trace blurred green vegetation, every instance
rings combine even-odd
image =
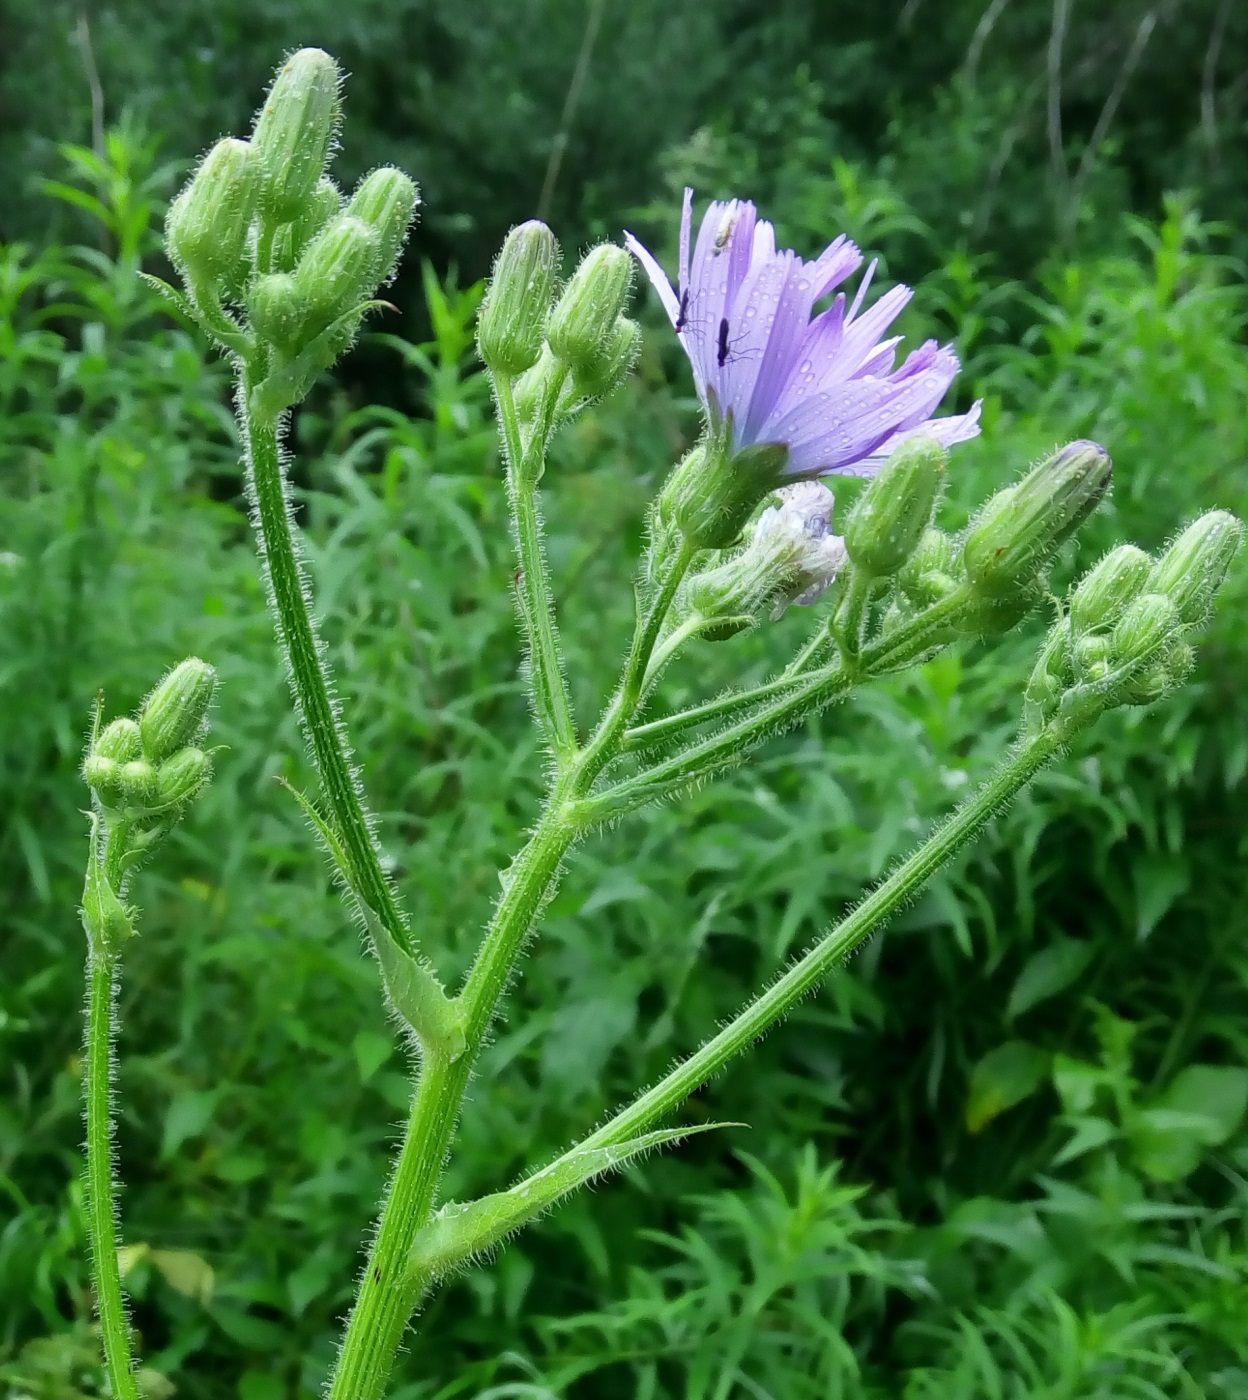
[[[188,651],[220,667],[218,780],[140,887],[144,935],[127,954],[119,1090],[128,1279],[145,1356],[186,1397],[312,1397],[327,1367],[408,1091],[403,1056],[384,1020],[376,977],[297,808],[274,779],[309,782],[257,579],[224,369],[166,317],[135,273],[161,264],[154,228],[172,175],[159,164],[241,124],[282,45],[321,41],[352,68],[349,166],[406,158],[429,201],[402,289],[408,318],[384,323],[296,421],[295,479],[316,592],[367,785],[403,894],[446,979],[460,973],[541,790],[515,647],[506,511],[485,384],[470,348],[479,275],[507,222],[533,212],[590,10],[580,5],[264,5],[102,10],[73,43],[76,10],[20,0],[10,11],[3,164],[14,240],[0,246],[0,796],[0,1378],[6,1397],[63,1400],[99,1394],[78,1175],[83,732],[97,687],[120,712]],[[1229,586],[1191,685],[1151,711],[1109,717],[819,996],[696,1101],[691,1114],[750,1126],[696,1139],[565,1207],[429,1304],[402,1364],[395,1395],[672,1400],[1060,1400],[1248,1396],[1248,930],[1243,897],[1248,716],[1244,565]],[[809,248],[845,227],[920,291],[905,330],[956,336],[968,366],[958,396],[985,396],[985,435],[956,454],[949,522],[1061,437],[1097,437],[1116,457],[1117,492],[1065,568],[1123,537],[1154,547],[1201,508],[1248,510],[1243,181],[1247,16],[1236,6],[1000,4],[669,6],[607,3],[551,214],[567,245],[629,219],[671,244],[679,182],[760,198],[790,241]],[[1042,617],[1002,644],[942,658],[775,743],[744,773],[622,827],[575,858],[473,1089],[447,1191],[462,1198],[550,1155],[704,1035],[895,860],[988,769],[1010,739]],[[680,355],[657,329],[632,384],[561,439],[550,473],[550,545],[577,695],[586,706],[605,693],[630,622],[629,576],[648,494],[698,425]],[[700,651],[664,681],[667,705],[782,661],[809,620],[796,609],[773,629]],[[1050,147],[1053,24],[1068,21],[1060,175]],[[133,114],[92,141],[84,54],[99,76],[105,115]]]

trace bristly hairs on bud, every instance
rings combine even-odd
[[[492,372],[516,376],[533,367],[540,358],[558,271],[559,251],[553,235],[546,225],[535,219],[512,228],[499,254],[478,317],[477,344],[482,361]]]

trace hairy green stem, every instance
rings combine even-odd
[[[507,459],[508,484],[519,567],[517,585],[531,669],[534,703],[541,729],[559,764],[566,766],[577,746],[575,726],[562,658],[543,545],[543,529],[536,487],[541,474],[529,456],[540,456],[545,450],[544,434],[535,430],[529,454],[524,452],[511,378],[501,373],[495,377],[496,399]]]
[[[360,789],[352,767],[311,613],[309,593],[295,545],[287,487],[282,466],[276,422],[260,419],[250,409],[251,380],[243,375],[239,399],[261,555],[277,625],[278,637],[332,824],[350,865],[350,883],[407,952],[414,952],[412,938],[381,865],[378,849],[363,805]]]
[[[380,1400],[416,1299],[407,1278],[409,1254],[417,1234],[430,1216],[438,1182],[472,1070],[521,947],[552,888],[567,849],[580,832],[552,804],[507,875],[505,888],[460,998],[465,1014],[466,1051],[454,1061],[428,1056],[423,1065],[407,1127],[328,1393],[329,1400]]]
[[[997,813],[1008,804],[1044,763],[1062,748],[1068,736],[1051,728],[1017,749],[992,777],[887,879],[779,979],[693,1055],[581,1143],[573,1152],[627,1142],[665,1116],[782,1018],[918,890]]]
[[[122,1291],[118,1256],[116,1191],[114,1173],[111,1097],[117,966],[117,957],[92,947],[88,958],[85,1063],[86,1201],[97,1308],[109,1385],[115,1400],[138,1400],[129,1328]]]
[[[409,1256],[417,1235],[431,1215],[441,1172],[474,1065],[526,939],[556,883],[564,856],[584,829],[575,819],[570,796],[586,791],[602,764],[609,759],[640,698],[642,683],[661,627],[692,555],[684,550],[675,560],[650,606],[641,613],[621,682],[589,747],[573,757],[569,771],[557,782],[531,839],[504,876],[504,890],[458,1000],[463,1012],[465,1050],[455,1061],[427,1057],[419,1080],[409,1120],[328,1393],[329,1400],[380,1400],[420,1288],[410,1279]]]

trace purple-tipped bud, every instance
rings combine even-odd
[[[188,184],[170,206],[166,221],[166,244],[172,260],[193,280],[224,281],[229,291],[236,291],[246,242],[259,195],[261,171],[253,145],[241,140],[228,139],[220,141],[210,150]]]
[[[1106,450],[1094,442],[1078,441],[1062,449],[1033,470],[1020,483],[993,496],[975,519],[963,545],[963,561],[969,583],[986,597],[1002,597],[1029,586],[1063,541],[1091,514],[1105,494],[1112,478],[1112,462]]]
[[[532,220],[511,229],[495,264],[493,275],[480,312],[478,324],[478,347],[481,358],[488,368],[497,373],[519,375],[535,364],[540,357],[558,269],[558,249],[553,235],[543,222]]]
[[[1129,602],[1145,591],[1145,582],[1152,568],[1152,561],[1146,552],[1133,545],[1125,544],[1114,549],[1086,574],[1072,595],[1070,603],[1070,623],[1076,634],[1113,626]]]
[[[261,206],[268,217],[277,224],[300,218],[324,173],[339,124],[341,74],[335,61],[321,49],[309,48],[294,53],[279,70],[256,123],[252,139],[262,172]]]
[[[1211,511],[1199,518],[1178,536],[1152,570],[1147,583],[1149,592],[1166,594],[1174,603],[1185,626],[1193,626],[1204,620],[1243,540],[1244,526],[1236,517],[1225,511]]]
[[[378,236],[377,272],[379,284],[388,280],[393,273],[413,219],[419,199],[416,185],[404,172],[392,167],[384,167],[372,172],[360,183],[351,199],[348,212],[372,227]]]
[[[144,702],[140,714],[139,724],[144,755],[151,764],[160,764],[200,737],[206,724],[208,712],[215,694],[217,674],[214,668],[201,660],[191,657],[179,664],[153,689]]]
[[[603,244],[593,249],[584,257],[551,313],[546,331],[547,342],[556,358],[575,372],[593,375],[610,353],[617,323],[625,309],[631,288],[633,260],[623,248],[610,244]]]
[[[847,518],[844,534],[846,551],[855,566],[871,577],[886,577],[898,572],[911,556],[929,526],[944,480],[948,454],[942,445],[933,438],[918,435],[907,440],[893,452],[880,471],[859,495]]]

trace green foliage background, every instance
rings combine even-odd
[[[256,575],[223,367],[164,317],[134,273],[161,265],[154,230],[178,162],[245,121],[284,46],[321,42],[352,70],[343,174],[398,159],[422,181],[428,207],[396,295],[406,314],[383,325],[297,418],[295,476],[316,590],[368,788],[403,892],[446,978],[459,973],[540,793],[514,638],[505,506],[486,391],[470,346],[480,278],[505,227],[536,209],[587,22],[599,25],[549,215],[569,248],[630,223],[671,251],[678,184],[753,196],[807,252],[843,227],[920,291],[905,330],[956,336],[967,366],[957,395],[986,398],[984,437],[957,453],[949,521],[1062,437],[1095,436],[1114,452],[1117,492],[1065,569],[1123,536],[1153,547],[1201,508],[1248,509],[1244,249],[1248,14],[1230,3],[825,5],[495,3],[114,5],[92,13],[20,0],[5,11],[0,275],[0,1269],[0,1394],[58,1400],[99,1393],[78,1182],[83,728],[95,689],[124,711],[174,659],[195,651],[221,667],[219,779],[141,886],[144,936],[128,956],[119,1080],[129,1278],[146,1356],[182,1396],[260,1400],[317,1393],[407,1095],[404,1062],[385,1024],[375,975],[280,776],[308,782]],[[670,1399],[1248,1397],[1248,961],[1243,892],[1248,716],[1241,563],[1188,688],[1149,712],[1111,716],[822,994],[690,1108],[749,1128],[701,1137],[564,1208],[431,1304],[403,1360],[396,1395]],[[777,742],[747,772],[621,828],[576,857],[473,1090],[448,1191],[491,1188],[552,1153],[698,1040],[905,851],[1003,751],[1043,618],[1000,645],[943,658]],[[627,586],[646,498],[698,425],[685,369],[657,320],[635,381],[563,438],[550,477],[550,544],[579,702],[603,696],[630,621]],[[811,620],[793,615],[771,630],[701,651],[667,678],[665,704],[777,664]],[[111,134],[92,137],[92,72]]]

